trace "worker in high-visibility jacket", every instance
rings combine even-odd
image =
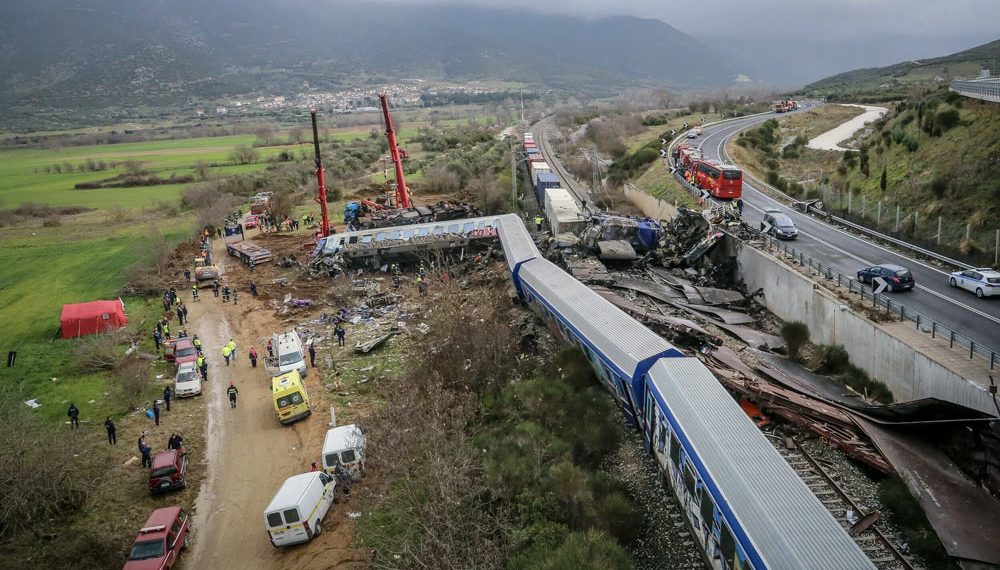
[[[225,360],[227,368],[230,365],[230,360],[232,353],[232,351],[228,344],[222,348],[222,354]]]

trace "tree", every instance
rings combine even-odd
[[[290,129],[288,135],[288,141],[293,144],[298,144],[303,142],[304,131],[301,127],[295,127]]]
[[[806,324],[798,321],[793,321],[784,324],[780,330],[782,338],[785,340],[789,357],[794,360],[798,360],[801,348],[808,342],[810,334]]]
[[[881,175],[880,182],[880,188],[883,193],[887,190],[887,167],[884,167]]]
[[[274,135],[273,130],[269,127],[263,126],[256,129],[255,134],[258,139],[254,142],[254,146],[271,146],[274,142]]]
[[[259,157],[257,150],[250,146],[245,144],[241,144],[235,148],[231,155],[231,158],[234,163],[242,165],[255,163]]]
[[[664,88],[654,90],[654,95],[659,105],[665,110],[669,110],[673,101],[673,97],[672,93],[668,90]]]

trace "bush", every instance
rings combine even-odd
[[[624,549],[605,533],[597,530],[587,530],[589,531],[572,533],[554,550],[544,553],[544,557],[528,565],[539,570],[624,570],[632,568],[632,561]]]
[[[4,482],[0,487],[0,537],[5,537],[14,532],[27,529],[44,532],[51,519],[64,517],[83,507],[88,487],[92,482],[92,475],[77,467],[80,444],[63,430],[54,430],[37,425],[33,418],[20,411],[15,404],[4,404],[1,416],[5,418],[4,429],[0,431],[0,481]]]
[[[798,321],[792,321],[784,324],[781,329],[780,333],[786,344],[789,357],[794,360],[798,359],[801,348],[808,342],[810,335],[808,328],[806,324]]]
[[[777,172],[779,169],[780,163],[775,159],[767,159],[765,162],[765,166],[769,169]]]
[[[939,174],[933,178],[930,184],[930,189],[937,199],[943,199],[948,191],[949,181],[948,177]]]
[[[765,181],[772,186],[776,186],[780,178],[777,172],[773,170],[767,170],[765,177]]]
[[[849,355],[842,345],[818,345],[814,351],[810,360],[809,367],[815,372],[819,374],[833,375],[844,372],[849,364]]]
[[[960,115],[958,110],[953,108],[947,108],[936,113],[934,122],[941,127],[942,131],[946,131],[958,125],[960,121]]]
[[[919,147],[919,142],[914,138],[908,135],[904,139],[903,143],[909,152],[915,152]]]

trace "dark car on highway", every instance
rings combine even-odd
[[[911,289],[915,286],[915,279],[912,273],[907,269],[901,266],[892,264],[882,264],[860,269],[857,273],[858,280],[864,283],[869,283],[874,284],[874,279],[880,277],[886,281],[886,290],[890,292]]]
[[[798,232],[788,215],[781,213],[777,208],[765,208],[763,218],[760,227],[761,231],[766,231],[770,235],[779,239],[793,240],[797,238]]]

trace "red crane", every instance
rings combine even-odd
[[[400,152],[388,106],[388,94],[383,92],[379,96],[386,126],[386,133],[392,159],[395,168],[396,188],[396,208],[411,208],[410,194],[407,186],[405,180]]]
[[[324,171],[321,159],[317,123],[317,110],[311,109],[311,116],[314,141],[316,175],[318,184],[318,191],[315,200],[320,206],[321,212],[321,224],[318,238],[326,237],[330,235],[330,228],[327,201],[326,190],[324,178]]]

